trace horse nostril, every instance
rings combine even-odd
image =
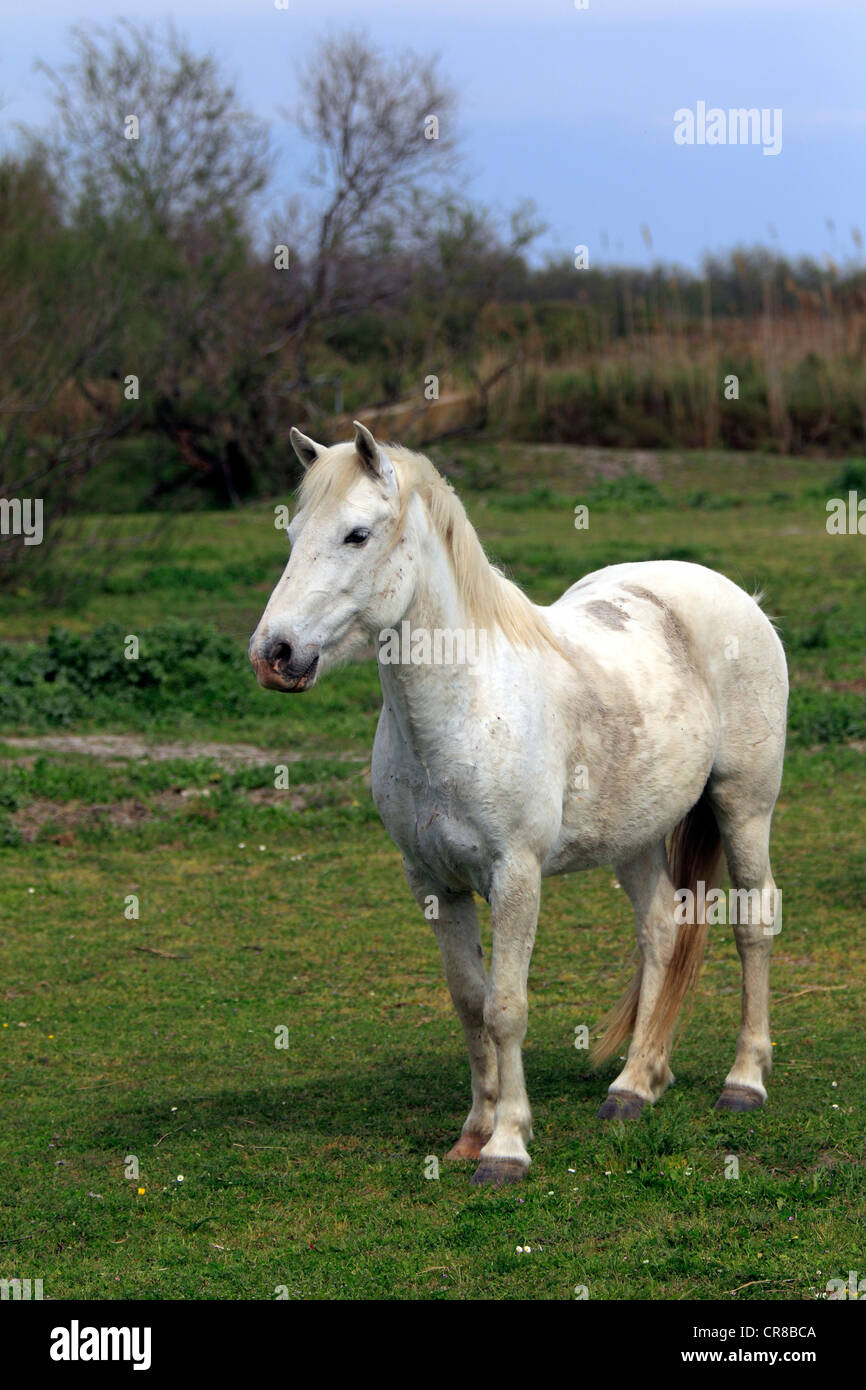
[[[276,668],[284,663],[289,665],[291,658],[292,650],[290,644],[283,642],[276,642],[268,654],[268,663],[272,668]]]

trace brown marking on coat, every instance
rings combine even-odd
[[[604,600],[595,600],[585,606],[585,612],[607,627],[620,630],[625,629],[629,616],[611,602]]]
[[[582,839],[581,844],[590,853],[614,833],[621,800],[640,763],[642,747],[639,735],[644,723],[644,712],[625,681],[605,669],[589,648],[580,653],[581,684],[573,691],[566,708],[566,723],[576,731],[569,750],[569,764],[589,764],[591,769],[588,799],[593,806],[594,832],[592,842]]]
[[[662,615],[662,629],[664,637],[672,653],[689,672],[697,672],[697,662],[692,642],[683,624],[668,604],[657,595],[642,586],[623,584],[622,588],[635,597],[648,601],[658,608]]]

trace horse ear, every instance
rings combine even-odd
[[[325,451],[324,447],[320,445],[299,431],[296,427],[292,427],[290,434],[291,442],[300,461],[305,469],[309,468]]]
[[[384,451],[379,447],[370,430],[359,421],[354,421],[355,431],[355,447],[363,465],[376,479],[385,484],[387,489],[393,492],[397,492],[397,484],[393,466]]]
[[[378,446],[370,430],[357,420],[353,422],[355,427],[355,448],[365,466],[377,475],[381,475],[381,467]]]

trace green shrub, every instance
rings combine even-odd
[[[640,511],[668,506],[670,504],[655,483],[639,474],[628,472],[617,477],[601,479],[593,485],[584,499],[579,499],[593,506],[602,508],[613,507],[623,510]]]
[[[851,490],[866,491],[866,460],[853,459],[846,461],[840,474],[835,477],[830,486],[834,489],[844,492]]]
[[[181,705],[186,712],[211,717],[215,706],[229,714],[241,714],[248,706],[253,682],[244,647],[232,638],[194,622],[163,623],[139,634],[139,659],[126,659],[126,631],[120,624],[106,623],[85,636],[54,628],[43,645],[0,643],[0,721],[3,725],[64,726],[79,721],[109,717],[134,710],[144,714]]]
[[[789,704],[789,730],[792,743],[803,745],[834,743],[866,738],[866,698],[852,693],[818,690],[811,688],[794,687],[791,692]]]

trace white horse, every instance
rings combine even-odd
[[[457,495],[428,459],[398,446],[381,447],[357,421],[354,441],[327,448],[292,429],[292,443],[306,469],[289,534],[292,554],[250,642],[250,656],[262,686],[288,692],[307,691],[324,671],[377,637],[383,701],[372,757],[372,792],[382,820],[400,851],[409,885],[434,926],[452,999],[465,1033],[471,1069],[472,1105],[449,1159],[481,1158],[472,1182],[513,1182],[527,1173],[532,1130],[520,1051],[527,1027],[527,979],[544,876],[599,865],[612,865],[634,908],[641,963],[633,983],[611,1017],[595,1056],[609,1056],[632,1034],[627,1059],[599,1113],[602,1118],[631,1118],[673,1081],[668,1059],[676,1016],[700,968],[707,924],[678,925],[674,891],[712,883],[724,849],[733,885],[771,903],[769,920],[747,892],[745,919],[733,926],[742,966],[742,1019],[735,1056],[717,1107],[742,1111],[762,1106],[772,1058],[768,1015],[769,959],[777,922],[777,897],[769,860],[769,829],[782,774],[788,677],[782,644],[757,602],[726,578],[698,565],[671,561],[618,564],[587,575],[548,608],[535,605],[488,562]],[[445,634],[453,650],[470,631],[480,635],[473,661],[443,661],[425,637]],[[492,924],[491,972],[485,970],[473,892],[489,901]],[[392,641],[410,631],[412,647]]]

